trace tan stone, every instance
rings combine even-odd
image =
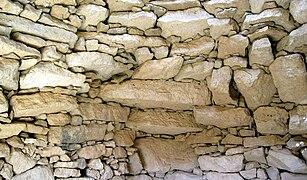
[[[177,43],[173,44],[171,50],[170,55],[173,55],[178,54],[190,56],[207,55],[212,51],[215,45],[214,41],[212,38],[206,36],[187,42]]]
[[[26,127],[23,131],[28,133],[35,134],[46,135],[48,133],[49,129],[45,127],[39,126],[29,123],[25,123]]]
[[[307,12],[307,2],[303,0],[291,0],[289,9],[291,14],[295,20],[301,24],[303,24],[307,22],[307,17],[305,16]]]
[[[106,152],[106,150],[105,145],[101,144],[97,144],[92,146],[87,146],[80,149],[77,153],[79,157],[87,159],[93,159],[98,158],[105,154]]]
[[[128,164],[128,170],[130,174],[138,174],[143,170],[143,166],[140,158],[138,154],[139,153],[135,153],[132,155],[128,156],[129,161]]]
[[[244,55],[246,54],[245,50],[249,43],[249,41],[247,37],[238,34],[230,37],[221,36],[219,40],[218,47],[218,58],[226,58],[232,55],[246,56]]]
[[[49,125],[53,125],[62,126],[70,123],[71,122],[71,118],[70,115],[61,113],[56,113],[58,114],[48,114],[47,117],[47,121]]]
[[[26,128],[26,125],[23,123],[14,123],[12,124],[0,124],[0,139],[4,139],[9,137],[17,135]]]
[[[289,133],[294,135],[299,134],[306,134],[307,130],[307,106],[297,106],[297,107],[289,112],[290,117],[289,124]]]
[[[55,168],[53,174],[56,177],[68,178],[69,177],[80,177],[81,175],[80,170],[75,169],[63,168]]]
[[[254,41],[249,52],[249,63],[251,66],[257,64],[265,66],[269,66],[274,60],[274,58],[270,41],[268,38],[263,38]]]
[[[44,113],[54,113],[62,111],[68,111],[68,112],[76,108],[77,108],[77,103],[75,98],[70,96],[58,94],[54,94],[47,92],[41,92],[43,93],[38,93],[27,95],[16,95],[11,98],[11,102],[10,103],[14,112],[14,116],[16,117],[31,116],[37,116]]]
[[[142,108],[158,108],[158,107],[171,109],[178,110],[185,110],[192,109],[193,106],[198,105],[203,105],[210,104],[210,95],[206,86],[202,83],[182,83],[171,81],[151,81],[129,80],[131,81],[126,81],[120,84],[110,84],[102,87],[99,96],[105,101],[114,101],[129,106],[134,106]]]
[[[173,56],[175,57],[163,58],[165,59],[147,61],[145,62],[137,69],[132,77],[132,79],[168,79],[172,78],[178,74],[182,65],[184,60],[182,57],[178,56]]]
[[[19,2],[15,2],[10,0],[3,0],[0,5],[0,12],[2,12],[10,14],[19,15],[23,8],[23,7]]]
[[[3,93],[4,92],[0,91],[0,113],[7,112],[8,110],[9,105],[8,107],[8,101],[6,97]]]
[[[120,12],[112,13],[108,19],[108,22],[111,23],[118,23],[124,26],[131,27],[135,27],[139,29],[144,31],[150,28],[153,28],[155,25],[157,19],[156,15],[152,12],[149,12],[141,11],[139,12]]]
[[[272,8],[274,9],[269,9],[265,10],[258,14],[251,14],[246,16],[243,23],[241,28],[244,30],[245,29],[250,29],[256,24],[263,23],[274,22],[275,25],[282,26],[285,30],[289,32],[295,28],[296,27],[292,24],[294,23],[290,21],[290,17],[289,11],[282,8]]]
[[[0,143],[0,157],[3,158],[4,158],[10,155],[10,147],[5,143]]]
[[[78,109],[70,114],[77,115],[78,115],[82,116],[83,120],[90,120],[109,121],[122,122],[126,122],[129,114],[129,108],[122,107],[118,106],[112,106],[104,104],[84,103],[80,103]]]
[[[50,127],[50,129],[48,135],[48,140],[51,144],[52,143],[60,145],[63,144],[78,143],[82,143],[86,141],[90,141],[97,140],[95,141],[103,140],[106,132],[106,125],[100,124],[88,124],[90,125],[72,126],[54,127]]]
[[[61,147],[57,146],[47,146],[49,147],[45,147],[39,150],[38,151],[38,155],[39,153],[41,157],[45,157],[60,156],[65,154],[65,153],[64,149],[63,151]]]
[[[94,52],[80,52],[76,53],[66,54],[66,61],[68,66],[71,67],[84,67],[86,71],[93,71],[97,74],[97,78],[101,79],[102,80],[106,80],[110,78],[114,75],[125,71],[130,69],[133,66],[130,64],[126,65],[122,63],[120,63],[114,60],[112,56],[104,53]]]
[[[36,0],[35,3],[35,4],[39,6],[50,7],[57,4],[60,4],[68,6],[71,5],[71,6],[75,6],[77,5],[75,1],[76,0]]]
[[[86,165],[86,160],[82,158],[83,159],[77,159],[76,161],[64,162],[57,162],[54,164],[54,168],[61,167],[68,168],[72,168],[85,169]],[[88,166],[92,167],[91,165]],[[103,165],[102,162],[101,164]]]
[[[237,25],[236,25],[235,21],[234,21],[230,19],[226,19],[210,18],[212,19],[208,19],[208,23],[210,28],[210,34],[213,39],[218,39],[220,36],[225,35],[225,36],[229,35],[230,32],[235,30],[237,29]]]
[[[147,138],[143,138],[141,139],[137,139],[135,143],[135,147],[139,150],[141,158],[143,162],[144,169],[150,172],[159,172],[163,173],[174,169],[179,170],[188,171],[193,169],[193,168],[198,166],[197,157],[194,153],[192,148],[191,148],[184,142],[163,139]]]
[[[221,135],[221,131],[217,128],[212,128],[208,130],[206,129],[204,130],[200,133],[196,133],[198,134],[188,136],[188,138],[186,140],[187,143],[190,144],[218,144],[221,139],[222,139]]]
[[[119,130],[115,132],[114,137],[115,144],[118,146],[122,146],[127,147],[132,146],[134,143],[135,137],[136,139],[135,133],[134,131],[126,130]]]
[[[46,13],[42,13],[42,15],[41,15],[39,20],[37,21],[40,23],[46,25],[48,25],[60,28],[61,29],[62,29],[75,33],[77,32],[77,28],[76,27],[66,23],[58,19],[57,19]]]
[[[283,135],[287,133],[288,131],[288,127],[287,123],[288,117],[288,112],[285,110],[280,108],[274,107],[260,107],[255,111],[254,112],[254,118],[256,123],[257,129],[257,131],[263,134],[278,134]]]
[[[84,18],[86,19],[82,22],[81,29],[84,29],[89,25],[97,26],[98,23],[105,20],[108,17],[109,13],[108,9],[104,8],[106,7],[99,6],[92,4],[88,4],[84,5],[78,6],[76,13],[78,15],[86,17]]]
[[[117,1],[111,0],[107,0],[107,2],[109,6],[110,11],[131,11],[133,7],[143,7],[144,5],[143,1],[141,0],[115,0]]]
[[[210,180],[219,180],[223,179],[232,180],[244,180],[240,174],[238,173],[226,173],[214,172],[210,172],[206,174],[207,179]]]
[[[169,48],[166,46],[161,46],[159,47],[152,47],[151,50],[154,54],[154,57],[157,59],[166,58],[168,56],[169,52]]]
[[[68,8],[64,7],[60,5],[56,5],[52,6],[50,13],[50,15],[54,17],[63,20],[61,19],[65,19],[68,18],[70,14],[69,13]]]
[[[181,112],[169,112],[156,110],[152,111],[143,111],[137,110],[139,111],[132,111],[126,124],[129,128],[136,130],[142,131],[147,133],[156,134],[167,134],[172,135],[190,132],[195,132],[200,131],[203,129],[198,125],[196,124],[194,119],[192,115],[187,113]]]
[[[232,68],[233,69],[235,69],[247,67],[247,59],[242,57],[234,56],[232,57],[230,57],[226,59],[225,58],[223,62],[225,66],[228,66]]]
[[[268,136],[251,137],[247,137],[243,139],[244,148],[245,147],[251,147],[266,146],[283,145],[285,144],[285,140],[279,136],[275,135],[266,135]]]
[[[307,103],[307,78],[306,80],[307,73],[303,57],[297,53],[292,55],[284,56],[278,58],[271,64],[269,68],[271,72],[273,77],[274,83],[277,88],[280,99],[285,102],[294,102],[298,104],[303,104]]]
[[[239,69],[234,72],[234,80],[240,92],[243,96],[246,102],[248,107],[253,110],[260,106],[268,105],[270,104],[274,94],[276,93],[276,89],[274,85],[272,76],[268,74],[267,74],[261,69]]]
[[[38,180],[42,179],[47,180],[54,180],[54,177],[52,172],[50,168],[46,166],[37,166],[21,174],[15,175],[16,176],[12,177],[12,180]]]
[[[23,9],[23,10],[20,15],[22,17],[24,17],[31,20],[35,22],[36,21],[39,19],[42,12],[42,10],[41,9],[37,9],[29,4],[26,4]]]
[[[252,33],[247,35],[251,42],[255,41],[257,39],[261,38],[266,37],[266,36],[270,38],[270,40],[275,41],[275,42],[280,40],[284,37],[288,35],[289,34],[285,31],[281,29],[276,27],[266,26],[260,29],[257,29],[256,31]]]
[[[164,1],[159,0],[155,0],[150,2],[152,4],[163,7],[169,10],[181,10],[195,7],[199,7],[201,6],[198,0],[162,0]]]
[[[198,161],[202,170],[209,171],[228,172],[238,172],[242,170],[243,168],[243,162],[244,158],[243,155],[224,156],[216,157],[212,157],[208,155],[203,155],[198,158]]]
[[[17,174],[23,173],[24,172],[32,168],[36,165],[36,160],[25,154],[20,150],[18,149],[12,148],[12,152],[11,152],[10,156],[6,157],[6,162],[7,162],[13,166],[13,171]]]
[[[258,162],[262,164],[267,164],[266,158],[265,157],[264,148],[262,147],[254,149],[253,149],[249,151],[244,152],[244,156],[246,161],[254,162]]]
[[[200,62],[190,63],[184,64],[181,68],[179,72],[174,78],[175,81],[186,81],[194,79],[200,81],[207,79],[205,78],[211,75],[214,66],[214,62],[202,61]]]
[[[239,145],[243,144],[243,139],[241,137],[235,136],[231,134],[228,134],[222,139],[221,144],[234,144]]]
[[[207,19],[211,18],[212,16],[204,10],[200,8],[191,8],[186,10],[180,11],[169,11],[161,17],[159,18],[156,25],[162,29],[162,31],[161,35],[165,38],[172,36],[180,36],[182,41],[191,38],[195,37],[198,34],[202,34],[204,29],[206,29],[210,26],[208,26]]]
[[[135,51],[134,55],[136,59],[136,60],[138,63],[140,65],[145,62],[152,59],[153,58],[153,54],[149,51],[149,48],[145,47],[141,48],[139,48]]]
[[[252,14],[253,13],[259,13],[261,12],[265,9],[267,9],[266,5],[268,5],[271,1],[273,4],[273,1],[276,8],[276,4],[284,8],[284,9],[288,9],[290,4],[290,0],[260,0],[262,1],[256,0],[249,0],[251,7]]]
[[[247,108],[232,108],[216,106],[209,106],[205,107],[199,107],[194,109],[194,115],[196,122],[201,124],[208,125],[213,125],[222,128],[234,127],[239,126],[247,126],[251,125],[252,121],[252,119]]]
[[[202,146],[194,148],[195,154],[199,155],[208,154],[216,152],[218,152],[218,147],[216,146],[211,146],[207,147],[205,146]]]
[[[216,105],[225,105],[230,104],[237,105],[238,103],[238,95],[236,91],[234,89],[231,84],[232,76],[233,72],[230,67],[226,66],[223,67],[219,69],[214,69],[212,73],[211,77],[208,78],[208,86],[212,93],[213,97],[213,99]]]

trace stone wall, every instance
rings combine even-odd
[[[248,179],[307,180],[307,78],[306,65],[307,43],[307,0],[131,0],[0,0],[0,179],[25,180],[52,180],[56,179],[83,180],[125,180],[237,180]]]

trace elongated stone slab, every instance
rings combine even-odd
[[[163,7],[169,10],[181,10],[195,7],[199,7],[201,6],[199,1],[197,0],[161,0],[155,0],[150,2],[152,4]]]
[[[135,146],[139,151],[140,155],[143,160],[143,165],[145,170],[149,172],[159,172],[164,173],[171,170],[179,170],[188,171],[198,166],[197,157],[194,153],[192,148],[183,141],[178,141],[162,139],[148,138],[143,138],[135,140]]]
[[[238,172],[242,170],[244,166],[243,162],[244,158],[243,155],[224,156],[216,157],[212,157],[209,155],[205,155],[198,158],[198,159],[200,166],[201,169],[207,171],[229,172]]]
[[[130,80],[131,81],[126,81],[120,84],[109,84],[101,88],[99,96],[105,101],[113,101],[129,106],[133,106],[143,108],[165,108],[177,110],[189,110],[196,106],[207,105],[211,103],[210,98],[210,93],[207,88],[205,84],[193,82],[194,83],[185,83],[170,81],[166,81],[160,80],[152,81]]]
[[[78,107],[76,100],[74,97],[65,95],[49,93],[50,92],[40,92],[42,93],[38,93],[27,95],[16,95],[12,97],[10,103],[14,112],[14,117],[33,116],[37,116],[44,113],[54,113],[62,111],[70,111]]]
[[[251,125],[252,121],[252,119],[249,112],[247,108],[232,108],[217,106],[208,106],[206,107],[199,107],[194,109],[194,115],[196,122],[201,124],[208,125],[213,125],[222,128],[234,127],[239,126],[247,126]]]
[[[49,40],[60,42],[68,43],[70,46],[70,48],[73,48],[75,43],[76,42],[78,38],[76,34],[72,32],[62,29],[55,27],[48,26],[37,23],[34,23],[33,21],[20,17],[11,15],[7,15],[2,13],[0,13],[0,17],[2,25],[8,26],[13,28],[13,32],[17,31],[33,35]]]
[[[167,134],[172,135],[190,132],[195,132],[200,131],[203,129],[198,125],[197,125],[192,115],[187,113],[181,112],[171,112],[155,110],[153,111],[142,111],[138,110],[140,111],[135,111],[131,112],[131,113],[128,120],[126,124],[129,128],[153,134]]]
[[[15,123],[11,124],[0,124],[0,139],[2,139],[17,135],[22,131],[25,130],[26,126],[26,124],[22,123]]]

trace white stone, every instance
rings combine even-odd
[[[161,0],[155,0],[150,2],[152,4],[166,8],[168,10],[181,10],[195,7],[199,7],[201,6],[199,1],[197,0]]]
[[[213,70],[214,64],[214,62],[202,61],[203,62],[188,63],[183,65],[180,70],[178,74],[174,77],[174,80],[179,81],[190,80],[194,79],[200,81],[207,79],[205,78],[209,76],[210,76]]]
[[[50,7],[57,4],[60,4],[68,6],[71,5],[71,6],[75,6],[77,5],[75,0],[35,0],[35,2],[34,3],[39,6],[48,7]]]
[[[0,91],[0,113],[7,112],[8,110],[8,101],[6,97],[3,93],[4,92]]]
[[[290,116],[289,125],[289,133],[292,134],[296,135],[301,134],[306,134],[307,130],[307,106],[297,106],[297,107],[289,112]]]
[[[77,8],[76,14],[85,17],[85,19],[82,23],[81,28],[84,29],[89,25],[96,26],[99,22],[103,21],[108,17],[109,13],[108,9],[104,8],[106,7],[99,6],[92,4],[85,4],[87,5],[82,5]]]
[[[179,179],[186,180],[203,180],[202,176],[196,175],[195,174],[182,171],[177,171],[175,172],[171,172],[167,173],[164,179],[167,180],[181,180]]]
[[[210,28],[210,34],[213,39],[218,39],[220,36],[225,35],[227,36],[232,30],[236,30],[237,27],[235,22],[233,20],[229,19],[225,19],[211,18],[212,19],[208,19],[208,24]]]
[[[153,57],[153,53],[150,52],[149,49],[150,48],[144,47],[140,48],[138,48],[134,53],[135,58],[139,65],[140,65],[148,60],[151,60]]]
[[[291,0],[290,3],[290,12],[294,19],[301,24],[303,24],[307,22],[307,16],[306,18],[307,10],[307,2],[304,0]]]
[[[265,66],[269,66],[274,60],[274,58],[270,41],[268,38],[263,38],[254,41],[249,52],[249,64],[252,66],[256,64],[262,65]]]
[[[0,56],[0,84],[2,87],[3,88],[9,90],[17,90],[19,86],[18,82],[19,80],[19,73],[18,71],[19,67],[19,63],[17,60],[11,59],[1,58]]]
[[[106,0],[109,6],[110,11],[131,11],[133,7],[139,7],[139,8],[144,6],[144,4],[142,0],[115,0],[117,1],[111,0]]]
[[[243,178],[237,173],[220,173],[214,172],[210,172],[206,174],[206,178],[209,180],[243,180]]]
[[[23,8],[23,7],[19,2],[15,2],[10,0],[2,0],[2,2],[0,4],[0,12],[2,12],[10,14],[19,15],[21,12]]]
[[[25,130],[26,126],[24,123],[16,123],[12,124],[0,124],[0,139],[4,139],[12,136],[18,135],[21,131]]]
[[[26,4],[23,10],[20,15],[20,16],[31,20],[35,22],[36,21],[39,19],[42,12],[42,10],[41,9],[37,9],[30,5],[31,4]]]
[[[244,158],[243,155],[224,156],[216,157],[212,157],[208,155],[202,155],[204,156],[200,156],[198,160],[200,165],[200,167],[202,170],[209,171],[228,172],[238,172],[242,170],[243,168],[243,162]]]

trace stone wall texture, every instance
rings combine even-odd
[[[307,180],[307,76],[306,65],[307,43],[307,0],[0,0],[0,180],[183,180],[241,180],[245,179],[272,180]]]

